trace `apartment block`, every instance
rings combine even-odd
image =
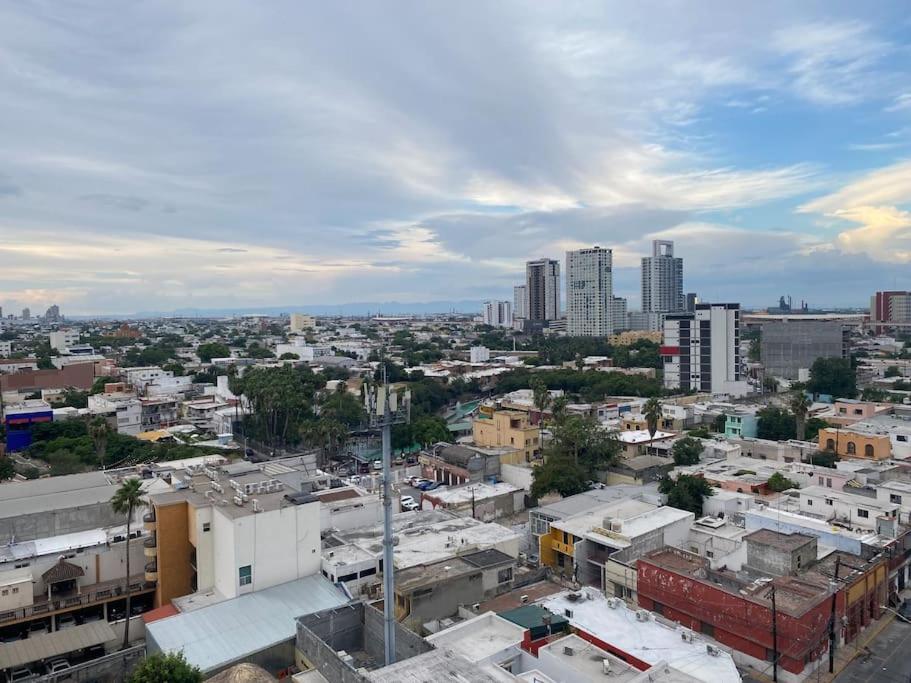
[[[524,462],[530,462],[538,458],[541,452],[541,445],[540,428],[531,424],[527,413],[516,411],[499,410],[494,412],[491,417],[480,417],[474,420],[472,424],[473,439],[476,446],[488,448],[506,447],[520,451]]]
[[[804,381],[809,378],[809,370],[818,358],[848,358],[850,354],[850,332],[848,327],[840,322],[830,321],[785,319],[780,321],[765,322],[762,326],[760,343],[761,359],[766,375],[771,376]]]
[[[527,262],[526,267],[526,290],[528,313],[526,320],[539,323],[544,323],[560,319],[561,307],[560,280],[560,265],[558,261],[546,258]]]
[[[612,250],[596,246],[591,248],[566,252],[567,302],[567,335],[574,336],[607,337],[613,332],[613,319]]]
[[[652,256],[642,258],[641,269],[641,291],[642,311],[648,313],[666,313],[685,311],[685,304],[683,288],[683,258],[674,257],[674,241],[654,240],[652,244]]]

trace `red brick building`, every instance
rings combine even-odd
[[[667,547],[639,559],[637,566],[639,605],[711,637],[735,651],[735,659],[769,671],[777,645],[779,668],[799,677],[810,672],[829,648],[829,624],[832,606],[832,586],[837,586],[835,604],[838,644],[852,641],[861,629],[879,616],[887,595],[887,566],[880,556],[870,561],[842,553],[834,553],[794,575],[764,576],[748,571],[712,570],[708,560],[682,550]],[[773,610],[771,597],[774,588],[778,642],[772,639]],[[836,561],[839,565],[838,582],[834,581]]]
[[[95,376],[95,364],[91,361],[83,363],[78,363],[67,365],[60,369],[26,370],[11,374],[0,375],[0,391],[16,391],[24,393],[39,392],[44,389],[64,389],[71,388],[86,390],[92,387]]]

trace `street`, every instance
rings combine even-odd
[[[877,637],[870,643],[869,648],[872,653],[867,659],[862,654],[849,664],[836,678],[837,683],[900,683],[908,683],[911,679],[911,657],[908,652],[911,647],[911,625],[897,618]]]

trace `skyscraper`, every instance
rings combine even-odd
[[[558,261],[544,258],[526,263],[526,288],[528,311],[527,320],[542,323],[558,319],[561,311],[560,298],[560,266]]]
[[[49,307],[46,312],[44,317],[45,321],[52,322],[56,322],[61,320],[59,306],[55,304]]]
[[[21,316],[23,320],[29,320],[31,316],[30,315],[30,309],[26,307],[27,308],[23,308],[22,312],[22,316]]]
[[[514,287],[513,312],[514,319],[519,319],[523,320],[528,318],[528,306],[527,285],[519,285]]]
[[[613,332],[612,319],[613,300],[612,277],[612,251],[596,246],[591,248],[566,252],[567,300],[567,334],[571,336],[586,336],[599,337],[608,336]]]
[[[660,352],[664,360],[664,386],[669,389],[690,390],[735,396],[742,396],[749,392],[749,385],[743,378],[740,350],[740,304],[696,304],[696,312],[669,314],[665,317],[663,343]]]
[[[685,303],[683,289],[683,260],[673,256],[673,241],[655,240],[652,243],[652,256],[642,258],[641,271],[641,287],[642,311],[646,313],[661,313],[685,311]]]

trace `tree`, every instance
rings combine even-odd
[[[111,505],[115,514],[125,515],[126,519],[125,580],[125,593],[126,597],[124,633],[122,646],[125,650],[129,645],[129,623],[131,612],[130,569],[130,539],[132,521],[135,511],[145,506],[147,502],[143,499],[142,483],[140,479],[133,478],[124,480],[111,499]]]
[[[419,418],[412,423],[412,436],[415,441],[425,447],[431,444],[442,442],[448,442],[451,438],[451,434],[445,422],[442,418],[435,416],[424,416]]]
[[[197,351],[197,355],[203,363],[210,363],[213,358],[225,358],[230,356],[230,350],[228,346],[222,343],[216,342],[208,342],[198,346]]]
[[[88,393],[74,389],[69,388],[64,391],[63,400],[59,407],[87,408]]]
[[[279,360],[300,360],[300,356],[297,354],[289,352],[284,352],[279,358]]]
[[[839,358],[818,358],[810,368],[810,380],[807,385],[808,390],[815,394],[827,394],[839,398],[852,398],[857,394],[855,372],[850,360]]]
[[[564,497],[575,495],[589,489],[586,469],[565,455],[552,455],[533,468],[533,480],[530,492],[532,497],[537,499],[551,492],[555,492]]]
[[[804,440],[814,442],[818,439],[818,432],[822,429],[831,426],[830,424],[821,418],[814,417],[807,420],[805,428]]]
[[[201,683],[203,679],[200,669],[187,662],[182,652],[174,653],[164,653],[160,652],[144,658],[133,671],[128,679],[129,683]]]
[[[667,496],[667,505],[679,509],[693,512],[697,518],[702,516],[702,510],[704,499],[713,495],[714,491],[711,485],[702,477],[681,474],[675,479],[666,478],[660,482],[659,491]]]
[[[799,485],[794,481],[787,478],[779,472],[775,472],[767,481],[768,488],[772,491],[776,492],[780,492],[792,489],[799,488]]]
[[[643,407],[642,414],[646,421],[648,431],[651,439],[657,431],[660,418],[662,413],[661,404],[658,399],[653,397],[647,400]]]
[[[900,369],[896,366],[888,366],[884,373],[884,378],[900,377],[901,373]]]
[[[796,422],[794,416],[787,411],[777,406],[768,406],[757,413],[758,420],[757,433],[758,438],[779,441],[796,438]]]
[[[567,415],[568,398],[564,395],[561,395],[553,400],[551,410],[553,418],[557,423],[561,423],[566,419]]]
[[[50,474],[54,476],[72,474],[80,472],[84,469],[83,464],[79,456],[71,450],[65,448],[56,450],[47,456],[46,460],[50,466]]]
[[[531,388],[533,396],[533,403],[540,416],[539,421],[541,428],[544,428],[545,423],[544,412],[550,404],[551,398],[548,387],[544,381],[536,378],[531,384]]]
[[[177,362],[171,362],[163,365],[162,369],[166,371],[172,372],[175,377],[181,376],[185,376],[185,369],[183,365]]]
[[[683,466],[698,464],[703,447],[701,440],[689,436],[686,436],[676,441],[673,445],[671,450],[675,464]]]
[[[12,479],[16,473],[13,461],[8,457],[0,457],[0,481]]]
[[[811,402],[803,391],[799,391],[793,395],[789,403],[790,409],[794,416],[796,424],[796,439],[805,440],[807,415]]]
[[[545,449],[545,463],[534,468],[532,492],[533,497],[539,497],[551,491],[556,491],[565,496],[588,489],[588,482],[596,476],[597,471],[613,463],[619,455],[620,445],[614,434],[608,431],[593,417],[572,415],[552,427],[553,437]]]
[[[106,449],[109,436],[111,432],[109,425],[106,419],[101,416],[97,416],[90,421],[88,425],[88,433],[92,440],[99,465],[104,470]]]

